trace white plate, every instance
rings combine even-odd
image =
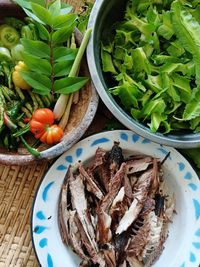
[[[164,173],[167,184],[170,191],[175,193],[177,203],[176,206],[177,215],[174,215],[173,222],[169,227],[169,236],[165,244],[165,248],[159,259],[154,265],[154,267],[198,267],[200,260],[200,183],[198,177],[190,165],[182,155],[172,148],[156,144],[133,133],[132,131],[119,131],[105,132],[94,135],[79,142],[64,154],[54,163],[45,176],[38,189],[35,200],[33,205],[31,225],[33,243],[38,260],[42,267],[77,267],[80,261],[78,257],[68,248],[62,243],[58,225],[58,205],[60,189],[66,172],[69,165],[76,163],[79,159],[83,162],[88,161],[94,154],[98,146],[110,151],[114,141],[119,141],[121,146],[125,153],[130,153],[133,151],[151,155],[156,157],[163,158],[170,150],[170,156],[166,161],[164,165]]]

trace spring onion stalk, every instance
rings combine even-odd
[[[63,115],[59,123],[59,126],[64,130],[68,122],[71,108],[71,106],[73,102],[74,96],[74,92],[73,94],[69,94],[67,100],[68,101]],[[73,33],[71,39],[71,45],[70,47],[71,49],[75,49],[76,47],[75,37]],[[79,70],[78,70],[76,74],[77,75]]]
[[[69,99],[67,105],[67,106],[61,120],[60,119],[59,126],[64,130],[68,122],[70,111],[73,100],[73,94],[70,94]]]
[[[82,58],[86,48],[87,44],[89,40],[92,29],[88,29],[85,34],[82,41],[81,45],[79,49],[76,57],[68,77],[72,77],[76,76],[79,69]],[[58,99],[55,105],[54,109],[53,113],[54,112],[55,119],[58,120],[62,117],[65,111],[68,98],[68,96],[66,95],[61,94]]]

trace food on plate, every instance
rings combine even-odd
[[[77,165],[69,167],[61,190],[59,204],[59,218],[60,232],[64,243],[72,248],[82,259],[80,266],[114,266],[134,266],[152,266],[162,253],[165,241],[168,235],[168,224],[172,222],[173,214],[175,210],[175,197],[167,192],[162,167],[165,161],[143,154],[137,154],[127,157],[116,141],[110,151],[98,148],[93,159],[85,166],[79,161]]]
[[[110,84],[109,93],[112,94],[125,111],[137,121],[144,124],[153,132],[172,133],[200,133],[200,110],[199,105],[200,83],[200,63],[200,24],[199,1],[183,1],[179,0],[155,1],[142,1],[128,0],[124,15],[124,19],[111,27],[111,33],[106,29],[102,36],[101,54],[103,71],[106,73],[106,81],[108,81],[108,72],[112,78]]]
[[[91,28],[86,31],[79,49],[76,43],[74,30],[77,23],[78,16],[71,12],[72,8],[71,6],[58,0],[49,2],[45,4],[43,0],[36,3],[35,1],[15,0],[16,3],[23,9],[27,16],[21,20],[11,17],[6,17],[0,27],[0,135],[0,146],[3,151],[22,151],[20,144],[23,144],[28,151],[35,156],[39,156],[41,148],[37,151],[36,147],[40,146],[40,141],[50,145],[52,145],[60,141],[69,120],[70,113],[72,106],[77,104],[80,98],[79,91],[88,82],[88,77],[78,77],[81,61],[91,32]],[[54,116],[55,121],[54,125],[50,124],[46,129],[44,134],[37,138],[33,129],[33,123],[35,114],[43,109],[49,109]]]

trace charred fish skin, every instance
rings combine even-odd
[[[124,157],[122,152],[122,148],[120,147],[118,142],[114,142],[114,144],[109,155],[109,161],[110,163],[114,163],[119,166],[123,163],[121,162],[124,162]]]

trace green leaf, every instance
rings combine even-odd
[[[190,101],[186,106],[183,115],[183,119],[186,120],[190,120],[200,116],[200,87],[198,87],[194,89],[193,88],[192,97]]]
[[[44,7],[45,7],[46,3],[46,0],[29,0],[29,2],[33,2]]]
[[[56,93],[65,94],[67,94],[75,92],[82,88],[87,82],[88,80],[88,78],[84,77],[67,77],[55,81],[54,86],[54,90],[55,88]]]
[[[110,88],[109,91],[114,95],[118,95],[122,103],[125,107],[127,110],[129,107],[133,107],[138,108],[138,103],[137,99],[140,94],[140,93],[137,87],[132,84],[127,83],[129,82],[124,82],[122,85],[114,87],[115,88]]]
[[[200,37],[199,39],[200,33],[200,25],[187,9],[186,10],[182,4],[175,0],[172,4],[173,15],[172,16],[172,21],[176,34],[179,39],[180,42],[184,48],[186,50],[193,55],[193,57],[196,67],[195,65],[196,75],[196,84],[199,85],[200,83]]]
[[[49,46],[45,43],[41,41],[30,40],[22,38],[21,41],[22,45],[23,45],[26,52],[34,56],[35,56],[48,59],[50,58],[50,50]]]
[[[68,75],[70,71],[73,64],[74,60],[69,60],[67,61],[61,61],[55,64],[54,67],[54,75],[55,77],[59,77]]]
[[[20,0],[14,0],[15,4],[16,3],[21,7],[27,9],[31,9],[31,5],[28,1]]]
[[[192,93],[190,85],[190,81],[186,78],[175,73],[173,73],[173,75],[171,77],[173,82],[171,83],[178,89],[181,101],[185,102],[183,103],[188,103],[190,101],[191,97],[191,93]]]
[[[148,124],[152,132],[157,132],[157,131],[159,128],[162,121],[166,120],[167,116],[162,114],[154,113],[152,113],[151,116],[151,122],[152,123]]]
[[[65,47],[55,47],[54,49],[53,58],[55,62],[65,61],[70,60],[74,60],[77,54],[78,50],[79,49],[73,49]]]
[[[37,4],[33,3],[31,3],[33,13],[44,23],[48,25],[51,25],[52,23],[52,18],[50,12],[45,8]]]
[[[165,39],[170,40],[173,35],[174,35],[174,31],[171,20],[171,12],[169,11],[163,11],[162,13],[163,23],[158,29],[158,34],[165,38]]]
[[[34,88],[32,91],[34,93],[42,95],[48,95],[50,91],[49,89],[49,91],[41,89]]]
[[[104,72],[111,72],[113,74],[117,74],[117,71],[116,71],[114,66],[113,63],[111,55],[106,51],[102,48],[101,49],[101,54],[103,69]]]
[[[70,36],[71,35],[76,23],[74,23],[69,27],[67,26],[60,29],[53,33],[52,37],[52,41],[55,43],[59,43],[66,42]]]
[[[29,17],[35,21],[39,23],[43,24],[45,23],[41,21],[37,16],[27,9],[23,8],[24,11],[27,15]]]
[[[48,60],[39,58],[40,57],[33,56],[30,54],[26,52],[24,52],[23,55],[23,59],[27,67],[32,71],[36,72],[37,73],[41,73],[50,76],[51,74],[51,66]]]
[[[50,37],[50,35],[48,31],[45,27],[45,25],[44,27],[41,23],[35,22],[35,24],[37,28],[39,33],[39,37],[43,40],[44,40],[48,41]]]
[[[56,16],[58,16],[60,14],[61,4],[60,0],[56,0],[52,3],[51,4],[49,8],[49,11],[53,17]]]
[[[145,107],[143,107],[142,111],[141,111],[143,115],[147,117],[151,116],[152,113],[156,113],[160,114],[164,113],[166,106],[166,105],[163,99],[159,98],[161,99],[150,100]]]
[[[64,2],[62,2],[61,5],[61,9],[60,14],[66,14],[70,13],[73,9],[74,8],[70,5]]]
[[[53,22],[52,24],[54,28],[58,29],[66,26],[67,25],[68,27],[74,23],[77,18],[77,15],[75,14],[66,14],[62,15],[59,15],[53,18]]]
[[[32,72],[22,71],[20,73],[25,81],[31,86],[39,91],[44,91],[46,95],[47,94],[50,92],[51,86],[51,80],[47,77],[44,75]]]

